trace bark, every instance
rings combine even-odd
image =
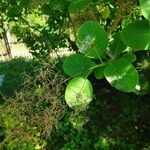
[[[10,58],[12,58],[11,50],[10,41],[11,43],[10,38],[10,34],[8,28],[8,26],[6,22],[2,22],[3,33],[3,37],[5,44],[6,50],[9,57]]]

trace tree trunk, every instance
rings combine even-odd
[[[6,22],[4,22],[2,23],[3,33],[3,37],[5,44],[6,50],[9,57],[10,58],[12,58],[11,50],[10,41],[11,43],[10,38],[10,34],[8,28],[8,26]]]

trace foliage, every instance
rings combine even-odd
[[[65,94],[65,98],[68,105],[73,108],[81,109],[85,108],[86,104],[87,106],[88,104],[92,99],[93,95],[92,86],[90,82],[88,82],[90,81],[81,77],[77,77],[72,80],[71,80],[67,86]],[[75,102],[74,100],[75,98]]]
[[[79,50],[87,56],[93,58],[100,58],[106,51],[108,44],[108,38],[106,33],[103,28],[96,23],[97,22],[88,21],[81,25],[80,29],[79,29],[77,37],[79,42],[78,41]]]
[[[16,75],[20,68],[19,66],[13,77],[8,73],[9,78],[7,78],[4,92],[6,96],[9,92],[10,83],[13,83],[13,88],[17,87],[17,91],[15,95],[9,95],[7,102],[0,106],[0,124],[0,139],[2,148],[9,149],[43,149],[58,150],[97,149],[130,149],[128,150],[139,149],[144,150],[149,148],[149,102],[149,95],[142,96],[150,92],[150,86],[149,31],[149,21],[150,16],[149,5],[149,0],[76,0],[28,0],[18,0],[14,1],[8,0],[0,0],[0,34],[2,35],[3,22],[7,22],[11,32],[16,35],[19,41],[26,43],[33,55],[41,59],[32,66],[23,80],[19,79],[20,82],[25,81],[23,85],[18,87],[16,79]],[[68,47],[76,53],[66,58],[63,64],[63,71],[71,77],[65,76],[61,69],[56,67],[60,64],[45,57],[52,51],[64,47]],[[74,78],[68,84],[64,95],[65,84],[70,78]],[[64,96],[67,103],[72,109],[66,106],[64,102]],[[12,68],[7,67],[6,72]],[[14,77],[16,81],[11,82]]]
[[[150,7],[149,9],[150,5],[150,4],[148,0],[140,0],[140,5],[142,13],[147,20],[150,20]]]
[[[150,48],[149,44],[150,46],[150,39],[149,35],[150,31],[149,22],[146,20],[141,20],[143,21],[139,20],[141,21],[136,21],[131,23],[123,29],[122,33],[121,34],[121,38],[124,43],[128,46],[132,48],[134,49],[132,50],[148,50]]]
[[[5,137],[2,141],[1,146],[2,148],[11,149],[36,149],[36,147],[40,147],[38,149],[45,147],[46,142],[43,137],[49,137],[60,119],[64,116],[65,112],[65,106],[62,101],[62,97],[64,90],[64,86],[63,84],[64,80],[64,76],[56,69],[56,65],[59,63],[55,60],[51,61],[49,59],[45,61],[36,62],[36,66],[33,62],[32,66],[30,66],[35,68],[29,73],[24,75],[23,78],[24,78],[22,88],[16,92],[14,97],[7,98],[6,103],[0,106],[0,116],[3,120],[5,129],[3,131]]]
[[[85,77],[92,72],[92,67],[96,66],[96,64],[88,58],[80,54],[74,54],[72,55],[66,59],[63,65],[64,71],[69,75],[72,77],[78,76],[82,76]]]
[[[64,20],[66,17],[65,8],[55,9],[55,3],[53,7],[51,0],[47,4],[46,1],[42,5],[42,9],[39,5],[41,4],[37,2],[33,3],[33,1],[31,1],[19,0],[14,3],[10,4],[10,2],[8,1],[1,1],[0,3],[3,11],[2,12],[2,19],[1,17],[2,22],[6,21],[10,24],[12,32],[16,34],[18,38],[18,40],[23,42],[27,44],[27,45],[35,55],[45,54],[46,55],[48,54],[50,50],[59,47],[63,47],[64,44],[65,46],[65,40],[63,39],[62,30],[60,30],[62,27]],[[11,8],[6,6],[11,5]],[[37,7],[32,6],[37,5]],[[12,11],[16,13],[11,13]],[[38,54],[39,52],[40,50],[40,54]],[[53,16],[53,18],[50,17]],[[48,15],[51,14],[50,16]]]
[[[113,20],[117,24],[122,18],[117,19],[115,17],[115,13],[118,13],[116,8],[119,6],[122,10],[121,13],[123,14],[124,7],[121,6],[124,5],[124,1],[122,2],[114,2],[114,0],[90,0],[86,1],[82,0],[75,1],[67,0],[58,0],[60,1],[54,0],[39,1],[32,0],[28,1],[24,0],[18,0],[13,3],[12,1],[6,0],[5,1],[1,0],[0,3],[0,13],[2,14],[0,18],[1,22],[0,28],[2,28],[3,22],[7,22],[12,33],[14,33],[17,37],[20,42],[24,42],[30,49],[33,55],[38,57],[42,57],[49,54],[52,49],[56,49],[62,47],[69,47],[74,50],[78,52],[78,48],[76,44],[76,32],[78,28],[84,21],[89,20],[94,20],[103,24],[107,30],[112,30],[109,32],[113,32],[117,25],[114,25]],[[128,10],[134,7],[131,1],[129,5]],[[87,14],[86,12],[90,12]]]
[[[61,149],[64,150],[73,149],[71,150],[81,149],[85,150],[87,149],[91,149],[95,150],[100,149],[107,149],[105,150],[114,149],[141,149],[148,148],[149,142],[149,121],[147,113],[149,113],[148,97],[143,97],[137,102],[138,96],[127,93],[123,93],[106,86],[102,88],[99,87],[98,83],[96,83],[97,90],[96,99],[92,101],[89,105],[89,109],[84,110],[81,112],[75,112],[71,111],[71,113],[68,111],[67,115],[64,116],[61,121],[57,126],[56,131],[52,136],[47,147],[48,149],[57,150]],[[105,87],[106,88],[110,90],[111,91],[106,91]]]
[[[25,73],[29,74],[33,68],[31,65],[32,64],[36,64],[36,62],[29,60],[27,60],[23,58],[17,58],[19,59],[9,60],[4,62],[0,62],[0,74],[3,74],[4,76],[4,81],[3,85],[0,89],[2,95],[1,94],[1,98],[2,96],[7,97],[11,97],[14,96],[15,91],[19,91],[20,87],[21,89],[22,83],[22,78],[24,73]],[[1,100],[0,104],[2,102]]]
[[[142,88],[142,85],[139,80],[139,76],[135,66],[132,63],[137,60],[133,52],[140,50],[149,50],[149,20],[139,20],[131,22],[118,32],[116,32],[114,38],[109,47],[108,42],[108,37],[105,31],[102,26],[97,23],[93,21],[87,21],[82,24],[79,29],[77,33],[77,38],[79,50],[82,54],[75,54],[67,58],[64,63],[64,72],[72,77],[81,76],[86,73],[86,79],[91,72],[88,71],[95,71],[95,77],[99,79],[104,78],[110,83],[110,85],[121,91],[126,92],[130,92],[139,93]],[[149,14],[149,10],[142,5],[145,1],[141,1],[141,7],[144,12],[144,16]],[[71,101],[77,105],[79,100],[74,97]],[[87,58],[86,65],[81,64]],[[73,89],[71,85],[73,81],[69,81],[69,86]],[[96,65],[94,66],[90,65],[93,63],[94,65],[95,60],[96,58]],[[79,69],[75,69],[71,66],[74,66]],[[79,87],[74,87],[74,91]],[[91,63],[89,58],[93,59]],[[84,103],[84,99],[82,99],[82,103]],[[66,92],[69,90],[68,86]],[[65,97],[66,101],[69,100]],[[75,61],[79,59],[81,61]],[[80,67],[78,67],[80,62]]]
[[[89,78],[90,82],[92,79],[94,84],[94,91],[95,98],[89,105],[89,107],[80,112],[80,110],[74,111],[69,109],[64,103],[64,85],[60,86],[61,81],[65,84],[65,79],[61,72],[62,62],[48,60],[44,61],[40,60],[40,63],[37,62],[32,64],[34,69],[31,69],[28,74],[24,77],[24,86],[17,92],[15,97],[9,98],[6,103],[0,106],[1,122],[0,126],[1,136],[0,135],[1,143],[1,148],[10,149],[21,149],[25,150],[29,149],[33,150],[46,148],[52,150],[84,149],[82,150],[91,149],[95,150],[98,149],[111,149],[148,149],[149,143],[149,97],[147,96],[142,97],[132,94],[119,92],[108,85],[106,81],[100,81],[98,80],[94,81],[93,76]],[[56,90],[61,93],[61,97],[56,91]],[[50,100],[51,104],[48,103]]]

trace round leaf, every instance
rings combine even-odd
[[[92,66],[93,68],[96,64],[91,60],[87,57],[80,54],[74,54],[72,55],[67,58],[66,59],[63,65],[63,69],[65,73],[72,77],[79,76],[86,76],[91,73],[92,69]]]
[[[106,52],[108,44],[108,39],[107,34],[103,28],[97,23],[93,21],[88,21],[84,23],[83,23],[80,28],[77,35],[78,39],[78,42],[79,50],[87,56],[93,58],[99,58]]]
[[[110,45],[109,47],[111,52],[116,55],[118,55],[122,53],[127,47],[122,41],[120,36],[120,32],[116,33],[113,37],[112,36],[113,40]]]
[[[150,21],[150,0],[140,0],[140,6],[143,16]]]
[[[142,21],[136,21],[132,23],[131,23],[124,28],[121,34],[121,38],[124,43],[128,46],[134,49],[138,50],[142,49],[145,50],[150,49],[150,26],[148,21],[144,20]]]
[[[134,54],[130,53],[125,53],[127,54],[123,54],[122,57],[123,58],[127,59],[129,62],[133,62],[136,61],[136,56]]]
[[[136,70],[132,64],[125,59],[121,58],[122,59],[119,59],[109,64],[104,71],[104,74],[107,80],[111,85],[119,90],[126,92],[131,92],[135,91],[136,86],[138,83],[138,74]]]
[[[81,109],[86,107],[92,99],[93,98],[93,94],[92,85],[89,80],[81,77],[77,77],[73,79],[68,83],[65,93],[65,97],[66,103],[70,106],[68,107],[75,108],[79,108],[77,107],[81,108]]]

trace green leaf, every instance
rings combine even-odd
[[[69,106],[69,107],[73,108],[77,108],[82,109],[86,107],[92,99],[93,97],[93,92],[92,85],[89,80],[81,77],[77,77],[73,79],[68,83],[65,93],[65,98],[66,102]]]
[[[143,16],[150,21],[150,0],[140,0],[140,6]]]
[[[101,57],[106,52],[108,44],[108,39],[107,34],[103,28],[97,23],[93,21],[87,21],[81,25],[77,35],[78,39],[78,42],[79,50],[87,56],[92,58],[96,58],[96,59]]]
[[[109,47],[111,52],[116,55],[118,55],[122,53],[127,47],[122,41],[120,36],[120,32],[116,33],[114,36],[113,34],[113,38],[112,36],[113,40],[110,45]]]
[[[110,12],[111,14],[109,7],[110,6],[105,6],[107,7],[104,7],[102,14],[102,18],[105,19],[109,18],[110,16]]]
[[[127,25],[123,30],[121,34],[121,38],[124,43],[128,46],[136,50],[140,50],[141,49],[146,50],[150,49],[150,26],[148,21],[144,20],[140,21],[136,21]]]
[[[125,53],[127,54],[123,54],[121,57],[126,59],[130,62],[132,62],[136,61],[136,56],[134,54],[130,53]]]
[[[104,78],[104,69],[106,68],[107,64],[105,64],[95,69],[95,76],[97,79],[101,79]]]
[[[92,72],[92,67],[96,66],[96,64],[91,60],[87,57],[81,54],[74,54],[72,55],[67,58],[66,59],[63,65],[64,72],[70,76],[72,77],[79,76],[86,76]]]
[[[74,13],[78,11],[80,11],[86,7],[86,6],[91,4],[91,0],[75,0],[71,2],[68,8],[68,10],[70,13]]]
[[[108,65],[104,71],[104,74],[108,82],[114,87],[119,90],[126,92],[134,92],[137,84],[138,84],[138,74],[134,66],[129,62],[125,59],[121,58],[121,59],[116,60],[112,62]]]

